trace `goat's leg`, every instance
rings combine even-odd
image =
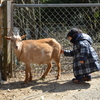
[[[57,63],[58,71],[57,79],[61,78],[60,77],[61,71],[60,63]]]
[[[44,79],[45,77],[49,72],[52,66],[51,62],[47,64],[48,66],[45,72],[42,76],[41,79]]]
[[[57,80],[58,79],[60,78],[61,71],[60,62],[60,57],[55,57],[57,58],[53,60],[55,61],[58,68]]]
[[[31,68],[30,69],[30,74],[29,81],[32,81],[32,77]]]
[[[30,73],[30,65],[28,64],[26,64],[25,75],[25,79],[24,84],[27,84],[29,80],[28,74]]]

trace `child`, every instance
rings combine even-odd
[[[89,81],[91,80],[91,76],[90,73],[97,71],[99,71],[100,67],[98,59],[98,56],[95,51],[91,45],[93,43],[91,37],[88,35],[84,33],[79,29],[75,28],[72,28],[68,33],[68,34],[66,38],[68,38],[73,45],[73,50],[63,50],[62,53],[66,56],[73,56],[73,71],[75,78],[72,79],[73,82],[78,83],[84,83],[85,81]]]

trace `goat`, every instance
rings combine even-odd
[[[20,59],[21,62],[25,63],[26,68],[25,71],[25,79],[24,84],[26,84],[29,82],[27,81],[32,81],[32,76],[30,64],[32,63],[37,64],[47,64],[48,66],[46,70],[42,76],[41,78],[45,78],[45,77],[48,73],[50,70],[52,66],[52,62],[50,61],[54,60],[56,62],[58,69],[57,79],[59,79],[61,71],[60,64],[60,60],[61,46],[56,40],[52,38],[48,38],[35,40],[21,40],[26,37],[25,36],[24,34],[23,36],[17,35],[13,35],[10,37],[5,37],[6,39],[11,40],[12,44],[12,47],[18,59]]]

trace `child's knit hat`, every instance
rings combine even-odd
[[[66,38],[68,37],[72,37],[76,35],[74,34],[81,33],[82,33],[82,30],[75,28],[73,28],[70,30],[69,31]]]

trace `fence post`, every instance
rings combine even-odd
[[[12,16],[11,11],[12,11],[11,7],[12,9],[11,5],[11,1],[10,0],[8,1],[4,1],[3,4],[3,29],[4,27],[3,36],[3,62],[2,66],[3,70],[3,79],[6,80],[7,80],[7,76],[11,76],[10,77],[12,76],[12,66],[11,51],[11,42],[6,40],[5,38],[4,40],[4,36],[10,36],[11,34],[12,26],[11,28],[12,24],[11,23],[12,21],[11,14]]]
[[[2,25],[2,10],[3,10],[1,6],[0,9],[0,83],[2,83],[2,30],[3,32]],[[0,0],[1,5],[2,4],[2,0]]]

